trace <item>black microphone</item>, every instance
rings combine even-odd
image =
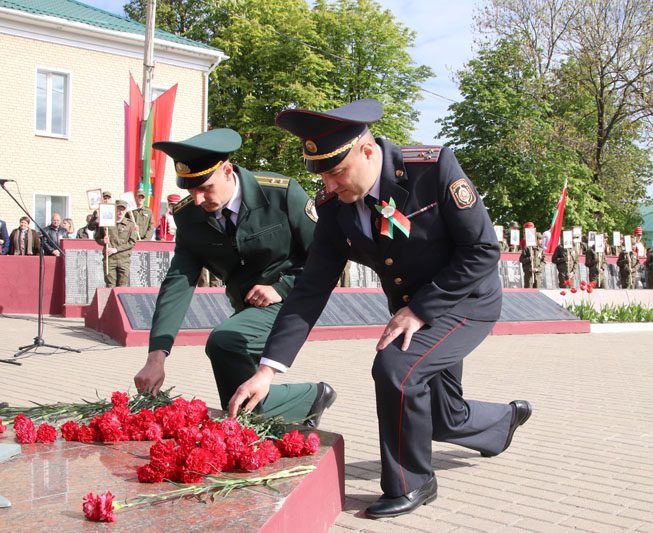
[[[7,182],[15,182],[15,180],[7,179],[0,179],[0,185],[4,185]]]

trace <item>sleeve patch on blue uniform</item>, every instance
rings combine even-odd
[[[309,198],[305,206],[305,211],[308,217],[316,223],[318,219],[318,215],[316,210],[314,201],[313,200]]]
[[[450,185],[449,188],[456,205],[459,209],[467,209],[471,208],[476,204],[477,198],[471,186],[465,178],[460,178]]]

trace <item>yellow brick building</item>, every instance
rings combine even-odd
[[[29,212],[42,225],[49,225],[51,213],[57,211],[75,221],[76,229],[82,226],[89,211],[86,190],[99,188],[111,190],[115,197],[124,190],[124,102],[129,102],[129,74],[141,85],[143,68],[144,26],[107,12],[69,0],[0,0],[0,108],[2,119],[0,123],[0,180],[14,180],[4,186],[22,201]],[[206,130],[208,75],[226,57],[220,50],[157,30],[154,49],[155,65],[152,98],[178,83],[171,135],[172,140],[185,138]],[[0,217],[12,231],[23,214],[5,192],[0,190]],[[172,163],[168,159],[162,197],[177,191]]]

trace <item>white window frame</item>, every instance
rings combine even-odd
[[[34,127],[35,135],[67,139],[70,139],[71,129],[71,112],[72,90],[72,76],[71,72],[64,69],[36,66],[34,82]],[[65,120],[65,132],[62,134],[51,132],[52,122],[52,88],[51,74],[58,74],[66,77]],[[48,74],[46,94],[46,129],[42,130],[38,129],[37,124],[38,101],[37,86],[39,73],[43,73]]]
[[[34,217],[39,224],[41,224],[37,217],[36,209],[37,197],[43,197],[47,198],[46,205],[42,227],[44,228],[50,225],[53,211],[52,206],[51,199],[53,196],[65,198],[65,212],[60,213],[62,220],[65,218],[71,217],[72,207],[71,195],[69,194],[58,192],[41,192],[37,191],[33,193],[33,201],[32,201]]]

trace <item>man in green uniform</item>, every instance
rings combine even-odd
[[[122,200],[116,200],[116,226],[100,228],[95,233],[95,239],[97,243],[105,246],[103,263],[105,275],[105,282],[107,287],[122,286],[128,286],[129,279],[131,251],[136,241],[136,230],[133,222],[125,217],[128,204]]]
[[[567,281],[572,280],[577,269],[578,265],[578,257],[573,247],[567,248],[561,243],[556,248],[552,256],[552,262],[557,266],[559,282],[559,287],[563,288],[567,286]]]
[[[545,251],[540,247],[542,239],[541,233],[536,233],[536,238],[537,246],[525,246],[520,256],[520,260],[524,273],[524,288],[541,288],[541,276],[545,261]]]
[[[275,317],[303,269],[317,218],[312,201],[295,180],[273,173],[253,173],[232,163],[228,156],[241,146],[241,136],[231,129],[215,129],[180,142],[157,142],[153,147],[165,152],[174,159],[178,187],[188,189],[190,195],[178,203],[174,211],[174,219],[177,227],[175,253],[158,297],[152,323],[147,363],[134,379],[138,390],[158,392],[164,380],[164,363],[190,303],[201,269],[205,267],[225,283],[227,296],[236,313],[212,330],[206,345],[206,352],[211,362],[222,406],[225,410],[234,391],[257,371],[260,357]],[[307,426],[317,426],[322,412],[332,404],[337,395],[326,382],[274,386],[261,404],[260,412],[266,416],[282,416],[287,422],[298,422],[308,419]]]
[[[138,189],[136,195],[136,202],[137,208],[130,211],[126,216],[135,222],[139,240],[151,240],[155,227],[152,212],[150,208],[144,205],[145,197],[145,193],[142,183]]]
[[[589,271],[589,281],[595,283],[597,288],[607,288],[607,282],[605,274],[608,264],[605,253],[596,250],[596,245],[587,248],[585,264]]]
[[[648,249],[647,256],[645,264],[647,273],[647,289],[653,289],[653,246]]]
[[[617,264],[620,273],[621,285],[623,289],[633,289],[636,287],[637,271],[639,264],[639,259],[634,251],[628,251],[624,248],[620,253],[618,257]]]

